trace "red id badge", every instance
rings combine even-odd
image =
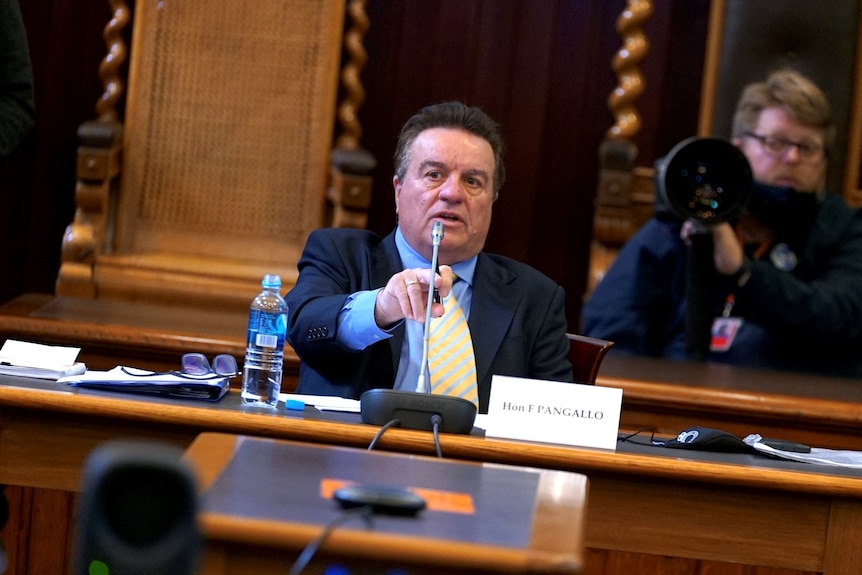
[[[736,317],[727,317],[723,316],[715,318],[712,326],[710,350],[714,352],[725,352],[730,348],[739,329],[742,324],[742,318]]]

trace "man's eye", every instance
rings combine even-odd
[[[441,177],[441,173],[438,171],[431,171],[426,174],[426,177],[430,179],[438,179]]]

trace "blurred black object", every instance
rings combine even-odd
[[[713,319],[712,307],[713,287],[717,273],[715,269],[713,254],[713,239],[711,234],[697,233],[690,237],[686,257],[686,295],[685,340],[686,352],[690,359],[701,361],[706,359],[711,344]]]
[[[701,138],[693,137],[678,143],[667,155],[656,162],[655,186],[656,190],[656,216],[662,218],[691,219],[706,225],[733,220],[739,216],[747,205],[752,190],[753,180],[750,165],[741,151],[728,141],[715,138]]]
[[[9,511],[8,500],[5,491],[6,485],[0,485],[0,531],[4,530],[9,517]],[[5,543],[0,539],[0,575],[6,572],[8,565],[8,557],[6,551]]]
[[[685,343],[688,356],[695,360],[704,360],[708,354],[711,338],[713,285],[716,274],[713,257],[713,241],[708,226],[737,219],[745,209],[752,194],[753,178],[749,163],[740,150],[729,142],[721,139],[693,137],[680,142],[663,158],[656,162],[656,218],[665,219],[693,220],[700,230],[689,237],[686,267],[686,310]]]
[[[137,441],[115,441],[106,443],[94,449],[85,463],[82,479],[82,493],[79,502],[76,539],[74,553],[74,575],[87,575],[91,573],[109,573],[113,575],[191,575],[195,573],[202,546],[202,538],[196,522],[197,502],[194,475],[178,448],[160,443]]]

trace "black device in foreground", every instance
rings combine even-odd
[[[418,495],[407,490],[395,487],[376,485],[351,485],[334,490],[333,498],[345,509],[369,506],[374,513],[393,515],[415,515],[427,506],[424,499]]]
[[[790,452],[801,453],[811,453],[811,448],[810,446],[789,440],[765,438],[761,438],[760,442],[774,449]]]
[[[78,505],[73,574],[78,575],[107,572],[113,575],[144,575],[152,573],[169,573],[173,575],[191,575],[197,572],[199,557],[203,549],[203,538],[197,524],[197,498],[194,474],[190,466],[182,457],[182,450],[172,445],[140,440],[118,440],[99,445],[88,457],[82,475],[82,490]]]
[[[440,432],[468,434],[472,431],[477,410],[474,403],[466,399],[454,396],[388,389],[372,389],[363,393],[360,398],[361,422],[376,425],[384,425],[393,420],[399,420],[400,427],[421,430],[433,430],[432,416],[437,415],[441,418]]]

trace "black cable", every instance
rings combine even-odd
[[[438,414],[433,414],[430,421],[431,421],[433,436],[437,457],[442,459],[442,451],[440,443],[439,432],[440,428],[442,425],[442,417]],[[399,419],[392,419],[381,427],[368,446],[367,450],[373,450],[380,439],[387,430],[391,427],[399,425],[401,423]]]
[[[9,508],[7,496],[5,492],[6,485],[3,483],[0,487],[0,532],[6,527],[9,516]],[[0,574],[6,573],[8,566],[8,556],[4,542],[0,539]]]
[[[334,530],[354,517],[361,516],[371,528],[372,524],[373,507],[369,505],[345,510],[337,517],[324,527],[323,531],[314,539],[308,543],[297,558],[290,570],[288,575],[299,575],[308,564],[315,554]]]
[[[623,442],[629,441],[639,445],[655,445],[654,438],[656,433],[654,429],[650,428],[642,428],[630,434],[618,434],[618,441]],[[646,432],[650,432],[649,443],[643,443],[636,441],[630,441],[641,434]]]
[[[390,427],[400,424],[400,419],[392,419],[380,428],[380,429],[370,443],[367,450],[373,450],[377,442]]]
[[[442,417],[438,414],[434,414],[431,418],[432,429],[435,447],[438,458],[442,458],[442,452],[439,437],[439,429],[442,424]]]

